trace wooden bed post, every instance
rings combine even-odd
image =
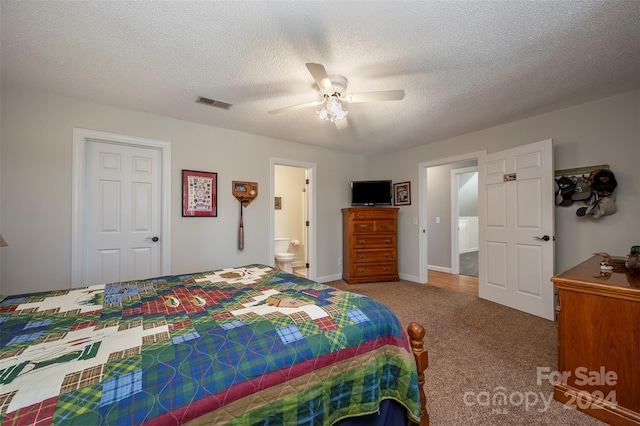
[[[419,426],[429,426],[429,416],[426,407],[426,398],[424,390],[424,385],[425,381],[424,376],[424,371],[428,366],[428,352],[424,347],[425,328],[417,322],[411,322],[407,329],[411,346],[417,366],[418,382],[420,394],[422,416]],[[409,425],[411,426],[418,425],[410,420]]]

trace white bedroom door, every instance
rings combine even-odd
[[[161,275],[161,167],[161,151],[157,149],[94,141],[87,141],[86,155],[87,193],[86,218],[86,285],[147,278]]]
[[[550,280],[553,274],[554,250],[554,203],[552,141],[547,140],[487,155],[479,160],[479,208],[485,214],[480,216],[479,285],[479,297],[551,320],[554,320],[554,297],[553,284]]]

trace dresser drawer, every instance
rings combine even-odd
[[[388,235],[370,234],[366,235],[354,235],[350,236],[352,248],[356,249],[365,248],[396,247],[396,235]]]
[[[397,230],[396,220],[376,220],[375,223],[375,233],[391,233],[396,234]]]
[[[369,234],[375,232],[375,220],[358,220],[352,222],[352,234]]]
[[[386,250],[354,250],[353,259],[354,263],[368,263],[383,262],[396,261],[396,249],[388,249]]]
[[[374,220],[353,220],[353,226],[352,233],[355,234],[371,233],[382,234],[388,233],[391,234],[396,234],[396,221],[389,219],[378,219]]]
[[[388,219],[395,220],[397,213],[397,209],[391,209],[381,208],[377,209],[373,208],[366,209],[361,209],[350,213],[350,217],[352,220],[371,219]]]
[[[376,276],[380,276],[397,275],[397,263],[393,262],[388,263],[382,263],[373,265],[367,264],[354,264],[352,267],[352,272],[351,276],[355,278],[361,277]]]

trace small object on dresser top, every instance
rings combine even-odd
[[[600,263],[600,268],[603,270],[613,270],[612,262],[611,257],[608,253],[604,252],[598,252],[593,254],[604,257]]]
[[[627,260],[625,262],[625,267],[630,270],[634,272],[640,273],[640,245],[636,245],[631,248],[630,252],[627,256]]]

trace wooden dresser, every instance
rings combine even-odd
[[[616,266],[612,273],[601,274],[600,266],[601,256],[594,257],[552,279],[558,290],[558,372],[564,372],[565,377],[555,385],[554,396],[556,400],[585,412],[594,417],[613,425],[640,425],[640,274],[629,272],[623,265]]]
[[[350,284],[362,282],[393,281],[398,281],[397,242],[397,219],[399,208],[371,208],[348,208],[342,209],[343,215],[343,280]]]

